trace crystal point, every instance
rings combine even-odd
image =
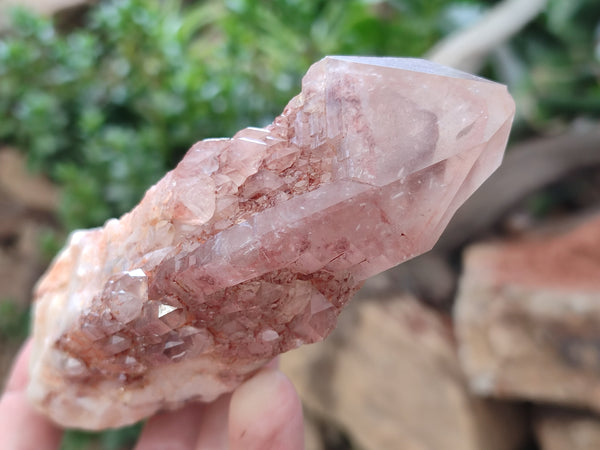
[[[99,429],[132,423],[165,408],[177,407],[190,398],[210,401],[231,390],[276,355],[303,344],[321,340],[331,332],[341,309],[366,278],[430,249],[457,208],[500,163],[514,113],[514,103],[504,86],[427,61],[395,58],[328,57],[314,64],[303,79],[302,90],[268,128],[246,128],[230,139],[210,139],[194,144],[180,164],[148,191],[138,206],[118,220],[112,218],[103,228],[76,232],[37,286],[29,395],[34,404],[62,426]]]

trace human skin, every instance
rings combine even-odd
[[[301,403],[292,384],[276,367],[277,362],[273,362],[237,388],[233,393],[222,397],[210,404],[191,403],[178,410],[158,414],[148,420],[136,445],[135,450],[227,450],[276,450],[300,450],[304,448],[303,435],[303,421]],[[24,345],[15,361],[0,402],[0,448],[8,450],[55,450],[59,448],[63,431],[32,408],[26,398],[25,390],[28,382],[28,365],[30,346],[28,341]]]

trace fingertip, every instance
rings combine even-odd
[[[28,402],[23,391],[12,391],[4,394],[0,400],[0,449],[21,449],[54,450],[58,447],[62,438],[62,431],[47,419],[32,408]]]
[[[145,425],[135,448],[137,450],[161,450],[166,449],[189,450],[194,449],[198,433],[198,426],[202,416],[204,405],[196,403],[190,403],[182,408],[174,411],[169,411],[157,414],[149,419]]]
[[[220,397],[215,401],[205,406],[203,418],[198,425],[199,432],[195,450],[204,450],[227,449],[228,439],[228,417],[231,394],[227,394]]]
[[[22,346],[16,357],[5,387],[5,392],[20,391],[24,391],[26,388],[28,383],[29,377],[28,371],[29,357],[31,350],[31,341],[29,338]]]
[[[27,341],[22,347],[16,359],[8,379],[5,390],[0,399],[0,449],[24,449],[49,450],[58,448],[62,437],[62,431],[41,414],[34,410],[27,400],[25,390],[29,379],[28,372],[29,355],[31,348],[30,341]]]
[[[279,365],[280,359],[279,355],[275,357],[263,367],[263,370],[267,369],[271,369],[275,370],[278,369]]]
[[[237,389],[232,396],[229,415],[229,438],[231,450],[249,450],[258,449],[265,450],[274,449],[299,450],[303,449],[303,422],[301,402],[291,381],[279,370],[267,369],[260,372]]]

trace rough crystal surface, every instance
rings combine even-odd
[[[338,313],[364,279],[430,249],[456,209],[500,163],[514,113],[514,103],[502,85],[421,60],[392,58],[328,57],[313,65],[304,78],[302,90],[268,128],[245,128],[230,139],[210,139],[194,144],[180,164],[148,191],[138,206],[118,220],[109,220],[103,228],[75,232],[37,287],[29,396],[37,406],[60,425],[92,429],[121,426],[192,399],[210,401],[231,390],[277,354],[323,338],[333,330]]]

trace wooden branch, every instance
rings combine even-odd
[[[426,58],[436,62],[469,72],[479,72],[488,54],[519,31],[545,8],[547,0],[505,0],[492,9],[479,21],[471,27],[461,30],[451,35],[437,44],[426,54]]]
[[[17,6],[29,9],[37,13],[50,16],[62,11],[89,3],[91,3],[91,0],[0,0],[0,31],[4,31],[9,27],[8,18],[8,11],[13,7]]]

